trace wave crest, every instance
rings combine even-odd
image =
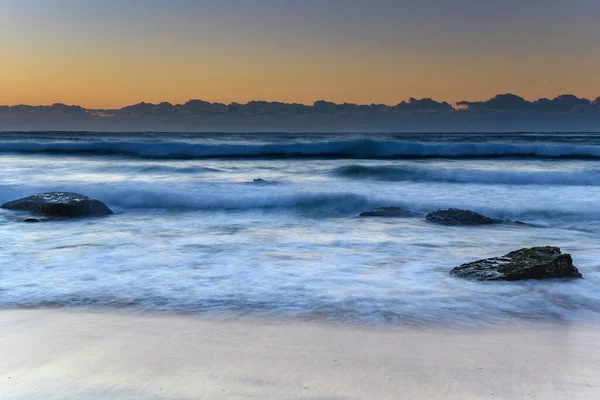
[[[561,158],[600,158],[600,146],[557,144],[478,143],[436,143],[365,139],[319,142],[269,143],[258,144],[246,143],[229,144],[225,143],[169,142],[103,141],[81,142],[70,141],[54,142],[0,142],[0,153],[31,153],[73,155],[112,155],[156,159],[172,159],[233,158],[312,158],[324,157],[353,159],[370,158],[422,158],[445,157],[451,158],[472,157],[538,157]]]
[[[424,168],[400,166],[378,166],[348,165],[331,171],[335,175],[352,179],[358,179],[388,181],[435,182],[458,183],[496,184],[517,185],[558,185],[581,186],[600,186],[600,170],[572,171],[521,171],[499,170],[479,170],[463,168],[446,168],[437,170],[429,168]]]
[[[182,188],[177,193],[171,190],[155,188],[141,189],[121,187],[113,187],[109,190],[102,186],[81,186],[77,187],[67,187],[69,191],[80,192],[103,201],[116,211],[155,210],[184,211],[271,211],[288,212],[313,215],[336,216],[345,216],[357,214],[380,204],[375,200],[371,200],[362,195],[342,192],[322,193],[301,192],[297,193],[284,193],[276,191],[270,191],[263,188],[258,191],[249,191],[244,196],[228,193],[209,194],[204,190],[198,190]],[[41,188],[5,186],[0,186],[0,204],[34,193],[54,190],[54,188]]]

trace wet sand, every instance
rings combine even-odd
[[[295,321],[219,320],[187,316],[135,315],[114,313],[44,310],[2,310],[0,314],[0,399],[84,399],[88,400],[103,399],[300,399],[309,400],[374,399],[458,399],[600,399],[600,327],[592,325],[559,325],[543,324],[469,330],[442,328],[369,328]]]

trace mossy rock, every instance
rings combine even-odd
[[[511,252],[501,257],[488,258],[464,264],[454,268],[450,271],[450,275],[463,278],[479,280],[505,280],[509,281],[529,279],[568,278],[578,278],[582,276],[578,270],[573,264],[570,254],[562,254],[560,248],[556,247],[546,246],[544,247],[525,248]]]

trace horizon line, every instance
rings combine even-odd
[[[162,104],[173,106],[183,106],[191,102],[197,101],[215,105],[223,105],[227,106],[236,105],[247,105],[253,103],[262,103],[273,104],[294,105],[308,107],[313,107],[318,104],[352,105],[357,106],[378,106],[395,107],[402,104],[412,104],[416,102],[430,101],[442,105],[446,104],[455,109],[460,108],[465,105],[480,103],[485,103],[495,99],[502,98],[520,99],[529,103],[533,103],[545,100],[553,101],[567,96],[590,102],[591,103],[600,104],[600,95],[595,98],[590,99],[585,97],[580,97],[572,93],[563,93],[551,98],[547,97],[541,97],[534,99],[528,99],[513,93],[507,92],[505,93],[499,93],[485,100],[473,100],[471,101],[463,100],[452,102],[441,100],[437,100],[430,97],[423,97],[419,98],[411,97],[394,104],[380,103],[370,102],[372,103],[337,102],[320,99],[315,100],[311,103],[295,102],[289,102],[274,100],[264,100],[256,99],[245,102],[239,102],[235,101],[227,102],[204,100],[200,98],[191,98],[186,101],[181,103],[177,102],[163,101],[154,103],[143,101],[122,106],[118,108],[109,108],[87,107],[77,104],[71,104],[58,101],[50,104],[27,104],[23,103],[5,104],[0,104],[0,107],[7,107],[9,108],[22,106],[27,107],[51,107],[60,105],[70,107],[79,107],[86,110],[93,111],[107,111],[122,110],[126,108],[141,105],[157,106]]]

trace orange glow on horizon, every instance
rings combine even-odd
[[[112,55],[109,59],[102,55],[68,57],[12,53],[11,62],[0,64],[0,105],[26,104],[37,105],[60,103],[79,105],[88,108],[118,108],[144,101],[154,103],[162,102],[183,103],[191,99],[228,103],[235,102],[243,103],[253,100],[292,102],[310,104],[317,100],[366,104],[375,103],[396,104],[411,97],[420,98],[427,97],[452,103],[462,100],[485,100],[496,94],[512,92],[531,100],[541,97],[552,98],[560,94],[569,93],[592,99],[600,95],[597,75],[592,64],[572,65],[554,64],[552,68],[538,68],[524,69],[517,63],[505,62],[503,66],[493,69],[476,66],[449,65],[444,68],[437,68],[438,62],[427,63],[417,60],[406,62],[399,60],[372,59],[348,63],[344,60],[336,60],[316,58],[295,64],[293,60],[277,65],[257,63],[258,58],[232,59],[207,63],[197,58],[177,61],[154,60],[143,57]]]
[[[113,8],[90,3],[69,10],[42,2],[33,8],[28,2],[9,1],[0,5],[0,45],[2,49],[0,68],[0,105],[65,103],[91,108],[118,108],[144,101],[180,103],[193,99],[227,103],[260,100],[311,104],[317,100],[366,104],[375,103],[396,104],[411,97],[420,98],[430,97],[438,101],[485,100],[499,93],[513,93],[531,100],[568,93],[592,99],[600,95],[600,53],[592,50],[598,46],[593,34],[599,29],[593,14],[598,6],[562,7],[545,19],[532,20],[522,13],[505,15],[506,21],[497,20],[497,4],[483,4],[472,9],[481,13],[466,20],[452,20],[453,8],[419,9],[417,2],[408,9],[388,4],[388,11],[364,4],[354,7],[339,8],[323,6],[319,12],[308,7],[301,22],[294,15],[301,3],[278,8],[267,2],[257,2],[239,10],[222,2],[172,7],[166,3],[143,9],[145,18],[133,19],[125,2],[111,1]],[[567,13],[574,13],[564,26],[556,24]],[[402,17],[412,10],[421,20]],[[527,12],[538,15],[540,10],[533,8]],[[265,11],[282,13],[275,17]],[[370,12],[371,20],[362,14]]]

